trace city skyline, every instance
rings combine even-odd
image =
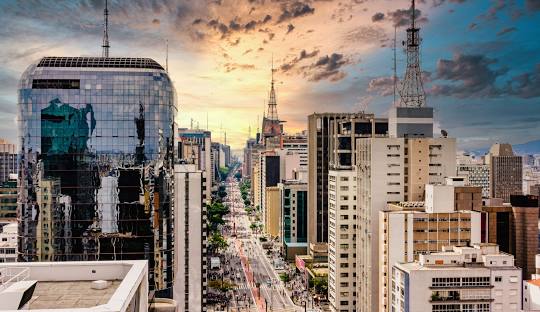
[[[270,87],[270,71],[272,55],[274,60],[279,119],[286,120],[285,129],[289,134],[307,129],[307,115],[314,112],[344,111],[351,112],[363,109],[383,117],[393,101],[392,77],[394,25],[397,25],[397,76],[402,78],[405,67],[404,53],[400,47],[408,20],[409,1],[206,1],[139,1],[109,1],[111,56],[149,56],[165,66],[166,39],[169,43],[169,71],[179,96],[179,127],[189,127],[191,118],[202,128],[206,128],[207,112],[212,138],[223,141],[224,131],[233,148],[238,149],[244,145],[250,126],[252,136],[259,127]],[[533,23],[540,12],[539,2],[530,0],[510,2],[501,1],[427,0],[417,5],[420,14],[422,45],[422,62],[428,106],[434,107],[436,125],[457,138],[459,149],[482,149],[497,141],[516,144],[538,139],[534,133],[540,130],[538,100],[540,93],[540,43],[534,40],[540,33]],[[0,129],[11,142],[16,142],[17,79],[29,64],[43,56],[100,56],[101,50],[103,0],[88,1],[37,1],[27,2],[5,1],[0,6],[6,27],[1,30],[3,41],[0,98]]]

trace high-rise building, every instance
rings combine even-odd
[[[501,198],[505,202],[510,202],[510,195],[521,195],[522,193],[523,182],[522,169],[523,171],[522,157],[514,155],[514,154],[511,144],[501,144],[497,143],[492,146],[488,155],[487,156],[487,160],[490,167],[490,189],[492,198]]]
[[[17,212],[17,200],[18,196],[17,179],[17,174],[11,174],[9,180],[4,181],[0,186],[0,220],[15,220]]]
[[[328,214],[329,218],[328,233],[328,299],[330,303],[331,311],[348,311],[352,312],[356,311],[356,231],[357,203],[356,199],[357,193],[356,172],[353,170],[330,170],[328,176],[329,181],[328,190]]]
[[[456,140],[451,138],[427,138],[365,138],[357,140],[358,207],[357,248],[357,288],[358,298],[357,307],[362,311],[375,311],[379,308],[377,295],[379,290],[379,229],[379,212],[387,207],[387,203],[424,201],[425,184],[441,184],[445,181],[445,177],[453,176],[456,171]]]
[[[216,186],[219,183],[220,179],[219,168],[220,170],[220,158],[221,150],[220,143],[215,142],[211,142],[211,163],[212,171],[211,178],[212,186]]]
[[[386,209],[388,203],[424,201],[425,184],[443,184],[446,177],[454,176],[456,172],[456,140],[445,136],[438,138],[433,138],[433,107],[405,107],[392,107],[389,113],[389,138],[363,138],[357,139],[356,148],[357,154],[358,210],[357,242],[356,246],[357,288],[358,299],[357,304],[358,311],[375,311],[381,308],[378,295],[380,286],[379,275],[379,258],[380,254],[379,237],[379,211]]]
[[[481,213],[471,209],[481,204],[480,187],[466,187],[455,185],[453,181],[444,185],[426,185],[426,202],[403,202],[395,204],[388,204],[387,208],[380,212],[379,241],[379,311],[391,311],[391,297],[390,299],[392,280],[391,269],[394,264],[400,262],[411,262],[419,260],[419,255],[442,251],[443,246],[468,246],[481,242]],[[464,188],[468,188],[470,192],[463,192]],[[466,200],[463,195],[469,195]]]
[[[307,183],[302,181],[290,180],[285,180],[278,184],[281,200],[281,215],[280,234],[282,241],[285,257],[289,260],[294,260],[296,254],[307,254]]]
[[[521,269],[515,266],[513,256],[499,251],[497,245],[491,244],[482,244],[471,247],[456,247],[444,248],[442,252],[420,255],[420,261],[394,264],[392,271],[392,311],[398,312],[445,311],[521,311],[521,297],[522,291],[521,280]]]
[[[179,311],[206,311],[207,281],[207,238],[208,234],[206,216],[206,179],[205,172],[200,170],[193,164],[177,164],[174,168],[175,189],[174,228],[176,238],[174,249],[176,271],[174,277],[174,298],[177,302]]]
[[[374,119],[372,115],[368,115],[361,113],[315,113],[308,116],[308,238],[308,247],[312,253],[314,249],[320,249],[319,244],[326,245],[328,238],[328,172],[332,168],[330,160],[335,160],[334,167],[343,169],[341,165],[352,166],[353,160],[348,161],[347,155],[354,157],[354,150],[355,144],[351,140],[358,137],[370,137],[374,134],[384,136],[388,133],[387,121]]]
[[[279,228],[280,228],[281,210],[281,199],[279,189],[277,186],[265,187],[265,198],[264,213],[265,215],[263,219],[264,221],[264,231],[272,237],[279,237],[280,233]]]
[[[188,163],[196,164],[198,169],[204,171],[207,178],[212,176],[211,145],[211,132],[209,131],[194,129],[178,128],[178,141],[177,145],[178,149],[177,154],[177,161],[181,160]],[[212,184],[210,180],[206,185],[206,194],[208,194],[207,200],[211,199],[210,198]]]
[[[513,213],[514,224],[513,229],[515,241],[515,256],[516,264],[523,269],[523,274],[524,279],[529,279],[535,272],[535,256],[538,252],[539,240],[538,234],[539,234],[538,224],[539,212],[539,197],[532,195],[512,195],[510,197]]]
[[[220,157],[220,167],[226,167],[230,166],[231,160],[231,151],[230,146],[225,144],[221,144]]]
[[[375,118],[374,114],[361,113],[349,114],[346,118],[330,120],[329,138],[330,137],[328,150],[329,154],[329,163],[330,169],[344,169],[348,170],[353,169],[356,165],[356,159],[355,155],[356,149],[356,141],[358,138],[375,137],[388,137],[388,119]]]
[[[20,150],[19,177],[19,258],[24,261],[83,260],[121,260],[148,259],[150,287],[159,296],[170,296],[173,282],[173,218],[170,189],[174,149],[175,91],[167,72],[155,61],[144,58],[86,57],[44,57],[25,71],[20,81],[19,98],[19,142]]]
[[[0,184],[5,182],[10,179],[10,174],[17,174],[17,153],[15,144],[12,144],[5,140],[0,138]]]
[[[262,214],[262,223],[266,225],[266,187],[275,187],[280,181],[280,157],[273,151],[267,151],[261,153],[259,162],[260,182],[260,202],[256,204],[258,204],[261,210]]]
[[[252,158],[253,160],[253,155],[252,151],[255,144],[256,144],[256,140],[252,138],[249,138],[246,142],[246,147],[244,148],[243,165],[243,177],[247,179],[252,179],[252,173],[253,163]]]
[[[457,164],[457,176],[465,176],[467,179],[467,184],[471,186],[475,186],[482,187],[482,198],[490,198],[490,173],[488,165],[484,164],[472,163],[474,164]]]

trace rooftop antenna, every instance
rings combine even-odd
[[[248,130],[248,139],[252,138],[251,137],[251,126],[249,123]]]
[[[193,120],[194,122],[193,118],[190,118],[190,129],[194,129],[193,126]]]
[[[259,115],[257,115],[257,133],[261,132],[260,131],[259,124]]]
[[[224,145],[227,145],[227,134],[225,130],[224,134],[225,138],[224,139]]]
[[[397,91],[396,93],[397,85],[397,25],[394,25],[394,36],[393,55],[393,73],[394,71],[393,80],[393,105],[396,105],[396,97]]]
[[[108,0],[105,0],[104,17],[104,30],[102,48],[102,57],[108,58],[109,56],[109,49],[110,47],[108,35],[108,18],[109,14],[108,9]]]
[[[208,132],[209,128],[209,124],[208,119],[209,121],[208,114],[208,110],[206,113],[206,129]]]
[[[168,72],[168,38],[166,41],[166,72]]]
[[[401,99],[400,106],[405,107],[423,107],[426,105],[426,101],[421,74],[420,63],[419,49],[421,41],[419,34],[419,28],[416,28],[415,4],[415,0],[412,0],[412,14],[411,27],[407,29],[407,39],[406,43],[407,61],[407,69],[401,86],[400,95]]]

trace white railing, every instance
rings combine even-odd
[[[5,267],[0,269],[0,292],[4,290],[14,283],[21,281],[25,281],[25,280],[29,279],[29,268],[17,267]]]

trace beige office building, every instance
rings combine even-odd
[[[424,201],[425,184],[442,184],[446,177],[454,176],[456,172],[456,140],[452,138],[433,138],[433,109],[426,107],[417,108],[405,107],[395,107],[389,113],[389,138],[365,138],[357,139],[356,150],[358,205],[357,230],[357,263],[357,311],[377,311],[379,307],[378,296],[380,283],[379,282],[379,212],[387,207],[388,203],[395,203],[405,201]]]
[[[403,202],[395,204],[388,204],[387,208],[380,212],[379,239],[380,252],[379,257],[379,311],[390,311],[391,305],[391,282],[392,276],[391,267],[398,262],[411,262],[419,260],[419,255],[441,251],[444,246],[466,246],[481,242],[481,213],[470,209],[479,201],[481,205],[481,187],[470,187],[470,192],[463,192],[464,186],[448,185],[426,185],[426,202]],[[469,194],[468,203],[466,201],[464,194]]]
[[[359,311],[375,311],[378,307],[377,297],[379,286],[378,275],[379,239],[378,235],[379,217],[379,212],[387,207],[388,203],[407,201],[423,201],[425,184],[443,183],[445,177],[455,174],[456,166],[456,140],[449,138],[419,138],[415,139],[393,138],[367,138],[358,140],[357,146],[358,160],[358,206],[357,247],[357,287]]]
[[[522,184],[523,178],[522,174],[523,168],[522,157],[514,154],[511,144],[499,144],[497,143],[492,146],[488,155],[487,156],[487,161],[490,167],[490,189],[492,198],[501,198],[506,203],[510,203],[510,195],[521,195],[523,186]]]
[[[266,187],[265,192],[265,206],[264,229],[266,233],[273,237],[279,237],[280,231],[281,207],[281,200],[280,191],[279,187],[275,186],[273,187]]]

